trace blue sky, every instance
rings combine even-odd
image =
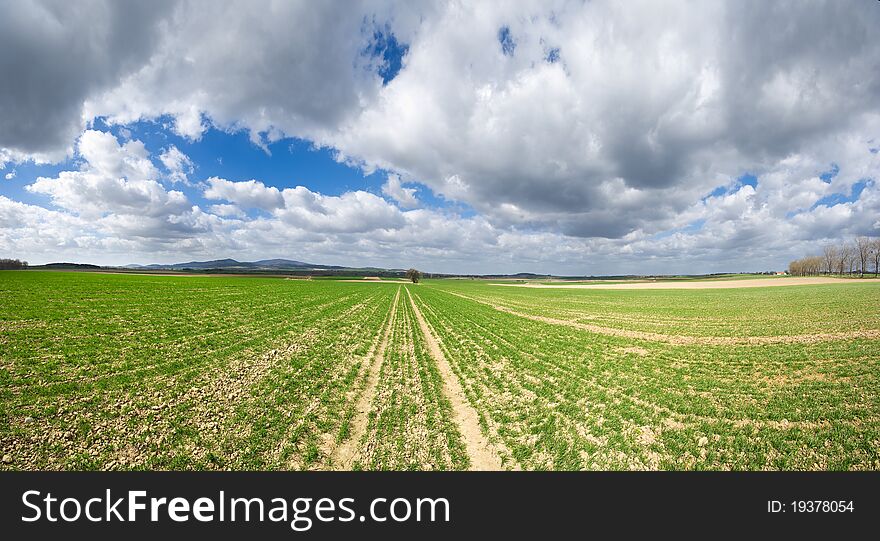
[[[178,0],[134,9],[122,4],[57,7],[54,19],[36,4],[10,4],[0,16],[0,63],[7,67],[0,88],[0,255],[43,263],[57,260],[117,264],[227,258],[247,260],[280,257],[330,264],[422,268],[429,271],[472,273],[531,272],[567,275],[747,271],[785,268],[787,262],[860,236],[880,236],[880,153],[880,44],[869,37],[880,24],[879,11],[865,5],[841,12],[828,5],[798,5],[781,14],[761,4],[646,2],[636,8],[608,0],[552,7],[542,3],[417,4],[401,2],[354,2],[344,11],[330,4],[291,1],[249,9],[242,4],[200,6]],[[822,47],[813,37],[822,28]]]

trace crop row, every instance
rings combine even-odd
[[[355,469],[427,470],[467,469],[468,460],[460,434],[452,419],[452,409],[449,401],[443,393],[443,380],[425,342],[425,338],[418,325],[409,299],[409,294],[404,287],[397,305],[389,340],[379,371],[379,382],[371,405],[367,430],[361,442],[358,457],[353,465]]]

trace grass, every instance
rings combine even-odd
[[[880,329],[880,288],[878,284],[855,281],[840,284],[766,288],[670,290],[619,290],[537,289],[489,286],[481,282],[437,282],[442,289],[529,313],[623,329],[693,336],[770,336],[808,334]]]
[[[427,316],[442,335],[447,357],[453,363],[471,399],[519,463],[526,469],[814,469],[877,468],[878,430],[878,349],[875,341],[837,341],[806,345],[715,347],[676,346],[587,333],[566,327],[527,320],[426,287],[418,293]],[[468,325],[455,324],[467,317]]]
[[[383,315],[390,307],[391,292],[340,283],[322,284],[259,278],[122,276],[79,273],[6,273],[0,274],[0,288],[9,302],[0,307],[0,325],[4,329],[0,350],[0,424],[4,451],[12,448],[21,466],[29,468],[94,468],[115,465],[140,468],[270,468],[299,467],[311,462],[302,456],[325,433],[331,433],[347,407],[344,395]]]
[[[394,304],[395,294],[409,292],[435,335],[485,433],[504,465],[529,469],[880,469],[880,285],[858,281],[829,285],[713,290],[579,290],[503,288],[479,281],[428,280],[417,286],[259,278],[156,276],[0,271],[0,445],[3,469],[322,469],[338,467],[331,458],[340,443],[350,439],[356,444],[355,469],[465,469],[471,464],[440,374],[408,301]],[[388,321],[388,343],[376,365],[378,382],[370,395],[364,380]],[[350,429],[358,400],[366,394],[370,405],[365,430],[355,436]],[[747,337],[770,338],[756,343],[736,343]],[[850,333],[829,340],[828,333]]]
[[[548,285],[573,284],[591,284],[600,283],[605,285],[644,282],[689,282],[720,281],[732,281],[777,278],[785,278],[781,276],[754,274],[716,274],[718,275],[680,276],[667,275],[655,277],[636,277],[622,278],[618,277],[604,278],[600,277],[585,279],[556,279],[552,280],[530,279],[510,279],[505,281]]]

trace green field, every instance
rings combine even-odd
[[[4,271],[0,273],[0,448],[2,469],[476,469],[492,464],[513,469],[880,469],[880,284],[867,282],[744,289],[638,290],[532,289],[494,286],[484,281],[435,280],[416,285],[250,277],[117,275],[79,272]]]

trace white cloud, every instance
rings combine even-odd
[[[410,209],[418,207],[420,204],[415,194],[417,190],[414,188],[407,188],[403,187],[399,175],[393,174],[388,174],[386,182],[382,185],[382,193],[397,201],[403,208]]]
[[[168,178],[174,183],[180,182],[184,183],[188,183],[188,175],[194,171],[194,165],[191,159],[177,148],[174,144],[163,150],[159,158],[168,172]]]
[[[132,140],[120,145],[113,134],[88,129],[81,137],[76,149],[83,162],[79,170],[61,171],[55,178],[41,177],[25,187],[30,193],[48,196],[53,204],[61,210],[53,212],[52,216],[66,216],[65,222],[80,230],[72,246],[82,246],[80,239],[112,242],[114,246],[136,246],[143,250],[147,246],[173,244],[182,238],[190,240],[197,236],[211,231],[216,216],[205,215],[197,206],[193,206],[182,191],[167,190],[156,179],[159,175],[141,141]],[[23,216],[43,216],[28,206],[30,213]],[[30,223],[28,227],[39,227],[40,223]],[[106,245],[90,243],[92,247]]]
[[[718,176],[731,179],[744,171],[770,168],[799,150],[819,148],[842,131],[866,127],[866,114],[877,111],[880,47],[866,37],[880,18],[876,10],[841,10],[830,5],[798,5],[778,11],[766,4],[590,3],[580,5],[450,5],[412,42],[405,69],[355,121],[323,139],[353,161],[400,172],[422,181],[437,192],[469,203],[496,223],[544,227],[574,235],[620,237],[638,229],[660,231],[668,220],[712,188]],[[505,56],[496,40],[497,29],[507,24],[517,44],[514,56]],[[559,62],[545,62],[548,46],[559,47]],[[810,30],[822,28],[823,46],[817,47]],[[872,71],[869,84],[863,79],[868,65]],[[674,27],[661,21],[675,19]]]
[[[764,203],[763,189],[745,186],[733,193],[707,199],[686,210],[679,231],[663,237],[637,230],[621,239],[588,239],[563,236],[558,233],[499,228],[482,216],[465,217],[432,209],[401,210],[381,198],[365,192],[349,192],[332,197],[299,187],[280,191],[284,204],[251,219],[235,204],[214,204],[205,213],[195,206],[153,215],[131,213],[129,208],[114,201],[106,203],[115,211],[102,213],[99,218],[84,218],[69,210],[52,211],[6,199],[0,200],[0,250],[38,262],[62,259],[115,263],[165,261],[199,258],[234,257],[242,259],[286,256],[325,264],[399,266],[413,265],[432,271],[461,272],[509,272],[522,271],[584,274],[662,272],[710,272],[783,268],[787,261],[819,247],[817,239],[826,238],[829,223],[838,230],[833,237],[855,235],[873,227],[880,210],[880,190],[871,183],[857,202],[817,207],[789,220]],[[262,182],[239,182],[252,192],[261,190]],[[702,221],[702,227],[687,232],[688,223]]]
[[[13,180],[16,176],[17,172],[14,170],[10,172],[5,174],[4,176],[5,180]]]
[[[208,126],[203,120],[201,112],[195,104],[192,104],[187,108],[178,109],[174,121],[174,132],[179,135],[193,141],[199,140]]]
[[[229,201],[245,208],[252,208],[270,211],[284,206],[284,200],[278,188],[265,186],[262,182],[254,180],[235,182],[211,176],[207,181],[207,187],[204,192],[204,196],[208,199]]]
[[[236,182],[213,177],[208,179],[204,195],[206,199],[228,201],[242,207],[259,209],[269,212],[285,223],[308,231],[329,233],[361,233],[381,229],[393,229],[401,227],[404,223],[400,210],[379,197],[364,191],[347,192],[339,196],[329,196],[314,192],[302,186],[280,190],[274,187],[269,187],[259,181],[253,180]]]
[[[329,196],[313,192],[301,186],[283,191],[285,207],[276,213],[279,219],[294,226],[314,232],[339,233],[367,233],[382,229],[391,230],[402,228],[406,223],[400,210],[379,197],[364,191],[348,192],[338,196]]]
[[[157,178],[158,174],[143,143],[137,140],[130,140],[121,145],[113,135],[107,132],[92,130],[86,130],[79,139],[77,149],[78,153],[86,162],[86,170],[108,177],[140,179]]]
[[[36,259],[46,262],[60,255],[70,255],[72,251],[79,247],[79,241],[86,236],[83,232],[88,225],[87,221],[67,213],[44,209],[39,206],[20,203],[0,194],[0,251],[7,254],[20,254],[26,259]]]
[[[209,212],[218,216],[240,218],[245,216],[245,214],[237,205],[229,204],[214,204],[209,207]]]
[[[31,192],[50,196],[54,204],[83,217],[96,218],[111,213],[118,213],[156,217],[171,214],[178,214],[189,208],[189,203],[185,195],[178,191],[166,191],[161,184],[153,180],[145,179],[130,180],[105,176],[99,173],[71,171],[64,171],[56,178],[40,177],[26,189]]]
[[[79,171],[63,171],[55,178],[41,177],[25,188],[30,192],[49,196],[54,204],[83,217],[96,218],[109,213],[140,215],[153,217],[170,214],[178,214],[189,208],[189,202],[183,193],[178,191],[167,191],[154,179],[159,176],[141,141],[129,141],[120,146],[112,134],[88,129],[80,138],[77,149],[84,162]]]

